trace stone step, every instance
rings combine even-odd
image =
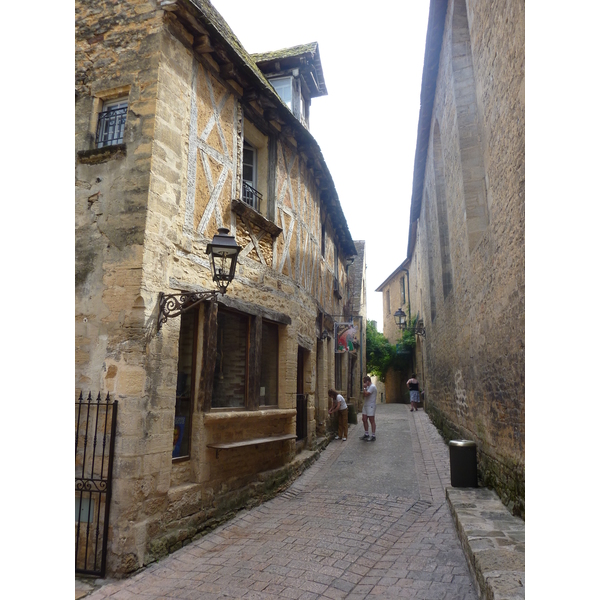
[[[487,600],[520,600],[525,598],[525,525],[523,520],[512,515],[502,503],[496,493],[486,488],[452,488],[448,487],[446,494],[459,536],[473,576],[478,586],[480,598]]]

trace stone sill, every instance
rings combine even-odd
[[[273,418],[289,418],[296,415],[296,409],[261,409],[263,410],[245,411],[229,411],[231,410],[206,413],[204,415],[204,421],[205,425],[209,425],[225,421],[236,420],[268,419]]]
[[[232,211],[257,226],[268,233],[275,239],[282,231],[282,229],[249,206],[240,200],[236,199],[232,199]]]
[[[78,162],[81,164],[97,164],[109,161],[109,160],[122,158],[126,156],[127,152],[126,143],[118,144],[117,145],[107,146],[100,148],[95,148],[87,150],[78,151],[77,154]]]

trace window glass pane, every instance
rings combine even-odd
[[[255,176],[255,149],[245,143],[243,153],[243,175],[242,173],[243,180],[253,187],[256,187]]]
[[[253,170],[251,166],[245,165],[243,167],[243,180],[247,182],[254,187],[253,182]]]
[[[262,344],[261,363],[260,386],[259,405],[275,406],[279,403],[277,401],[278,367],[278,327],[276,324],[263,321],[262,334]]]
[[[196,327],[196,311],[192,310],[182,313],[179,342],[178,374],[177,378],[176,399],[172,458],[178,458],[190,455],[191,409],[192,402],[194,342]]]
[[[246,394],[247,349],[248,331],[248,317],[225,311],[219,310],[217,321],[217,358],[215,368],[211,406],[215,408],[230,407],[244,407]]]
[[[275,79],[270,81],[274,88],[277,93],[286,104],[291,108],[292,98],[292,91],[291,78],[285,78],[281,79]]]

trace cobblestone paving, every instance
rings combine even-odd
[[[150,600],[239,598],[250,599],[317,599],[396,598],[478,600],[444,494],[449,482],[448,449],[424,412],[410,413],[406,405],[377,405],[377,442],[361,442],[361,425],[351,427],[348,442],[333,441],[317,462],[280,496],[250,511],[243,512],[222,527],[126,580],[108,583],[89,596],[90,600]]]

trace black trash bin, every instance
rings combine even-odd
[[[451,483],[452,487],[477,487],[477,467],[476,446],[475,442],[468,440],[451,440],[449,444]]]

